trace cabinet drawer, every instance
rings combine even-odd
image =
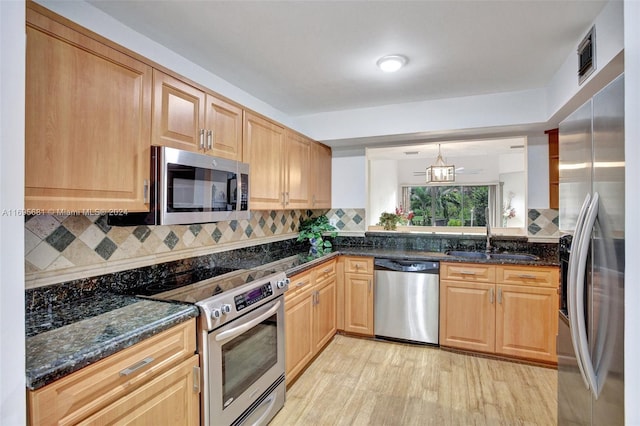
[[[75,424],[123,396],[170,367],[193,355],[196,350],[196,342],[195,319],[192,319],[136,344],[38,390],[29,392],[28,399],[31,425],[68,425]]]
[[[507,284],[520,284],[536,286],[554,287],[558,287],[559,281],[559,267],[539,267],[510,265],[508,266],[500,266],[496,268],[496,282]]]
[[[315,267],[314,270],[316,274],[316,281],[322,281],[328,278],[335,277],[336,273],[336,260],[334,259],[329,261]]]
[[[312,275],[312,271],[308,271],[303,273],[297,274],[290,278],[289,289],[285,293],[285,306],[290,306],[296,304],[299,300],[304,298],[310,294],[313,288],[314,281]]]
[[[485,282],[495,282],[495,266],[471,263],[440,263],[440,275],[441,279],[445,279],[462,281]]]
[[[365,257],[347,257],[345,260],[345,272],[350,273],[354,273],[373,274],[373,258]]]

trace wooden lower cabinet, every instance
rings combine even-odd
[[[316,286],[316,303],[314,311],[314,344],[316,352],[320,351],[331,339],[336,333],[336,282],[335,278],[329,279],[319,283]]]
[[[496,352],[501,354],[544,361],[557,362],[556,347],[558,294],[555,288],[539,288],[514,285],[498,285],[496,297]]]
[[[199,368],[199,355],[194,356],[149,382],[79,423],[79,425],[111,424],[172,426],[176,425],[195,426],[200,424],[199,411],[199,374],[194,378],[194,370]]]
[[[314,356],[315,346],[313,341],[314,317],[312,273],[305,273],[292,277],[289,289],[285,295],[285,367],[287,384],[299,375]]]
[[[88,366],[39,389],[27,392],[28,417],[29,425],[126,424],[145,424],[162,425],[185,424],[199,424],[200,374],[196,344],[195,319],[191,319]],[[183,420],[173,421],[178,413]]]
[[[353,257],[349,256],[344,258],[344,325],[344,332],[368,336],[374,336],[374,305],[373,282],[373,258],[369,257]]]
[[[441,280],[440,285],[440,345],[484,352],[493,352],[495,348],[495,309],[491,299],[491,294],[494,290],[495,284],[458,282],[446,280]]]
[[[285,294],[285,357],[286,383],[290,384],[305,368],[311,361],[324,347],[336,333],[336,260],[333,259],[308,271],[291,277],[289,289]]]
[[[557,363],[556,346],[559,272],[557,267],[544,267],[509,265],[449,264],[442,262],[441,267],[440,300],[440,345],[449,347],[552,363]]]

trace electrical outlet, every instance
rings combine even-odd
[[[337,223],[338,220],[334,217],[333,217],[329,219],[329,224],[335,227],[336,227]]]

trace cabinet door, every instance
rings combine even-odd
[[[296,296],[295,300],[290,306],[285,300],[285,359],[286,383],[289,384],[295,379],[311,360],[314,354],[315,346],[313,342],[313,322],[314,316],[313,293],[309,291],[302,296]]]
[[[149,178],[152,68],[140,62],[28,8],[27,13],[27,26],[25,116],[25,207],[31,209],[68,211],[125,209],[131,212],[149,211],[145,198],[145,183]]]
[[[245,113],[244,142],[251,170],[250,175],[250,209],[255,210],[284,209],[283,173],[284,167],[284,156],[283,152],[285,136],[283,128],[272,122],[247,112]]]
[[[557,311],[558,303],[558,296],[556,288],[543,288],[515,285],[498,285],[496,297],[496,352],[501,354],[557,363],[556,346],[557,325],[558,317]]]
[[[211,136],[206,134],[207,154],[232,160],[243,161],[242,144],[242,129],[243,125],[241,108],[209,94],[206,94],[206,126],[207,132],[211,131]],[[211,142],[211,147],[208,146],[210,140]]]
[[[331,183],[332,163],[331,148],[319,143],[312,143],[312,154],[311,183],[312,193],[311,208],[315,209],[322,208],[331,208]]]
[[[345,277],[345,302],[344,327],[345,331],[369,336],[373,336],[374,332],[373,301],[373,277],[369,275],[351,274],[346,272]]]
[[[471,283],[441,280],[440,285],[440,345],[483,352],[494,352],[495,334],[495,284],[489,283]]]
[[[199,359],[198,354],[194,356],[142,386],[134,390],[114,403],[106,407],[78,424],[83,425],[107,424],[146,425],[164,425],[169,426],[176,425],[195,426],[200,424],[199,418],[200,384]]]
[[[315,292],[316,303],[314,309],[314,341],[316,353],[321,350],[324,346],[336,333],[336,281],[334,277],[316,285],[316,294]]]
[[[285,189],[285,208],[291,209],[310,208],[310,179],[311,141],[304,137],[288,130],[287,134],[285,148],[286,162],[284,171]]]
[[[196,152],[204,152],[204,134],[200,131],[204,128],[205,96],[203,92],[184,82],[154,69],[153,74],[154,86],[153,95],[154,113],[153,117],[152,140],[153,145],[166,146]]]

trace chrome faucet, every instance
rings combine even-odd
[[[490,217],[490,213],[489,206],[485,208],[486,231],[486,252],[488,253],[492,251],[491,240],[491,230]]]

